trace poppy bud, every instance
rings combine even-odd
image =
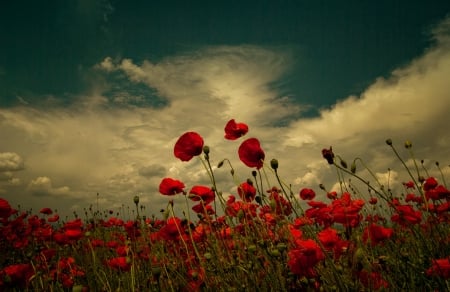
[[[412,148],[412,143],[408,140],[406,141],[405,142],[405,148],[407,149]]]
[[[224,162],[224,160],[223,160],[219,162],[217,166],[217,168],[221,168],[223,166]]]
[[[341,159],[340,162],[341,166],[346,169],[347,169],[348,165],[347,165],[346,161],[345,161]]]
[[[133,201],[137,206],[139,202],[139,196],[134,196]]]
[[[203,148],[203,150],[204,154],[208,155],[210,153],[210,149],[208,145],[207,147],[206,144]]]
[[[392,146],[392,142],[393,144],[392,139],[391,140],[390,138],[386,140],[386,144],[390,146]]]
[[[276,160],[275,158],[271,160],[270,163],[270,168],[271,166],[273,170],[277,170],[278,166],[278,160]]]
[[[356,163],[353,161],[352,165],[350,165],[350,171],[353,173],[357,172],[356,171]]]

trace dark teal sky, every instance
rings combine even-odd
[[[431,45],[429,30],[450,12],[450,1],[394,1],[390,0],[370,1],[264,1],[144,1],[68,0],[28,1],[19,0],[15,1],[2,1],[0,5],[0,107],[9,107],[20,103],[20,99],[32,105],[38,105],[41,100],[49,96],[68,104],[73,97],[88,91],[94,77],[92,67],[106,57],[129,58],[138,63],[146,59],[156,62],[165,57],[211,45],[238,45],[247,44],[280,48],[290,52],[295,60],[291,69],[281,81],[274,85],[300,102],[312,104],[317,108],[329,106],[351,94],[358,94],[379,76],[388,76],[391,71],[421,54]],[[147,90],[139,87],[128,90]]]

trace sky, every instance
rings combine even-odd
[[[251,171],[238,160],[237,149],[244,138],[258,137],[266,154],[266,162],[273,158],[279,159],[279,174],[296,194],[303,187],[316,188],[319,199],[324,197],[317,186],[322,183],[330,190],[340,191],[335,170],[321,157],[321,149],[330,147],[349,163],[359,156],[382,183],[398,189],[409,177],[384,141],[391,137],[408,166],[414,165],[403,145],[406,140],[412,141],[414,156],[442,181],[434,163],[438,161],[447,179],[450,172],[450,115],[450,2],[433,0],[432,5],[421,1],[342,1],[166,1],[58,0],[38,1],[2,1],[0,8],[0,197],[23,209],[55,208],[62,214],[82,213],[89,207],[125,212],[126,206],[133,206],[133,197],[138,194],[148,214],[157,214],[171,199],[158,193],[158,185],[164,176],[182,180],[188,190],[195,185],[211,185],[200,159],[182,163],[173,156],[173,145],[180,135],[188,131],[197,131],[211,149],[211,160],[221,189],[225,195],[236,194],[236,184],[251,177]],[[231,119],[248,124],[250,130],[246,137],[233,141],[224,140],[224,125]],[[227,167],[216,169],[215,165],[227,157],[237,171],[234,182]],[[176,205],[183,209],[183,199],[175,197]],[[368,173],[358,164],[358,172],[367,178]],[[276,184],[268,167],[269,184]]]

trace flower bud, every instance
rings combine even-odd
[[[139,196],[135,195],[137,196],[134,196],[133,201],[137,206],[139,203]]]
[[[392,138],[391,140],[390,138],[386,140],[386,144],[390,146],[392,146],[393,142],[392,143]]]
[[[351,165],[350,169],[353,174],[356,172],[356,164],[354,161]]]
[[[272,159],[270,162],[270,164],[272,168],[272,169],[277,170],[278,166],[278,160],[276,159]]]
[[[210,149],[208,145],[207,147],[206,144],[203,148],[203,150],[204,154],[208,155],[210,153]]]
[[[223,160],[219,162],[217,166],[217,168],[221,168],[223,166],[224,162],[224,160]]]
[[[347,165],[346,161],[345,161],[341,159],[340,162],[341,166],[346,169],[347,169],[348,165]]]
[[[408,140],[404,142],[406,143],[404,145],[406,149],[408,149],[412,148],[412,143]]]

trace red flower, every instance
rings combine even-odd
[[[372,223],[367,227],[365,229],[363,233],[363,237],[362,238],[365,244],[368,240],[369,240],[372,246],[374,246],[383,241],[390,238],[393,234],[393,229],[380,226],[377,225]]]
[[[331,145],[329,149],[324,149],[322,150],[322,154],[323,158],[325,158],[329,164],[333,164],[334,162],[334,154],[332,150],[332,149]]]
[[[0,198],[0,218],[8,218],[10,215],[12,210],[10,205],[8,201],[4,199]]]
[[[50,215],[54,212],[49,208],[42,208],[40,211],[41,214]]]
[[[202,200],[205,205],[210,203],[214,201],[215,197],[215,193],[214,192],[211,188],[203,186],[193,186],[189,192],[190,196],[188,197],[193,201],[198,201]]]
[[[59,219],[60,218],[58,214],[55,214],[51,217],[47,218],[47,221],[50,222],[57,222]]]
[[[0,271],[0,275],[4,273],[8,276],[10,281],[11,281],[11,284],[15,284],[19,285],[20,288],[25,288],[28,284],[30,280],[34,275],[34,270],[32,265],[30,264],[15,264],[7,266]],[[1,280],[0,283],[2,283]]]
[[[408,189],[415,189],[415,183],[413,181],[409,181],[407,182],[403,182],[404,187]]]
[[[238,193],[242,200],[246,202],[250,202],[253,201],[256,195],[256,190],[252,185],[247,182],[243,182],[245,183],[240,184],[238,188]]]
[[[436,259],[432,260],[432,267],[430,267],[427,271],[427,275],[431,276],[432,275],[436,275],[445,279],[450,279],[450,262],[449,258],[443,258],[439,259]]]
[[[255,167],[259,169],[263,166],[263,162],[265,157],[265,153],[260,146],[258,139],[254,138],[249,138],[243,142],[240,146],[238,151],[239,157],[242,162],[249,167]]]
[[[171,178],[164,178],[161,182],[159,186],[159,191],[161,194],[171,196],[183,192],[183,188],[186,186],[181,181],[175,180]]]
[[[186,132],[178,139],[175,145],[174,150],[174,155],[182,161],[187,161],[191,160],[194,156],[198,156],[202,153],[204,142],[202,137],[198,133],[194,132]]]
[[[117,270],[124,271],[129,271],[131,268],[131,260],[130,258],[125,256],[121,256],[121,257],[112,258],[106,261],[106,264],[110,267]]]
[[[435,188],[438,184],[437,180],[433,177],[430,177],[426,179],[423,185],[423,189],[426,191],[430,190]]]
[[[289,255],[288,265],[292,273],[300,276],[304,276],[309,278],[317,276],[314,270],[314,266],[318,263],[325,258],[323,253],[320,247],[315,241],[311,239],[305,240],[296,240],[297,247],[288,252],[288,257]]]
[[[412,206],[410,205],[403,205],[399,203],[397,202],[399,201],[393,201],[393,206],[396,212],[391,216],[391,220],[404,226],[408,224],[419,224],[422,220],[422,213],[419,211],[414,210]]]
[[[236,123],[234,119],[232,119],[226,124],[225,129],[225,139],[231,140],[235,140],[245,135],[248,131],[248,127],[246,124],[242,123]]]
[[[193,206],[192,209],[195,213],[200,214],[204,214],[211,215],[215,214],[215,212],[211,205],[204,205],[200,203]]]
[[[300,192],[299,196],[300,194],[301,199],[306,200],[310,200],[314,199],[315,195],[316,195],[314,191],[314,190],[307,188],[303,188]]]

